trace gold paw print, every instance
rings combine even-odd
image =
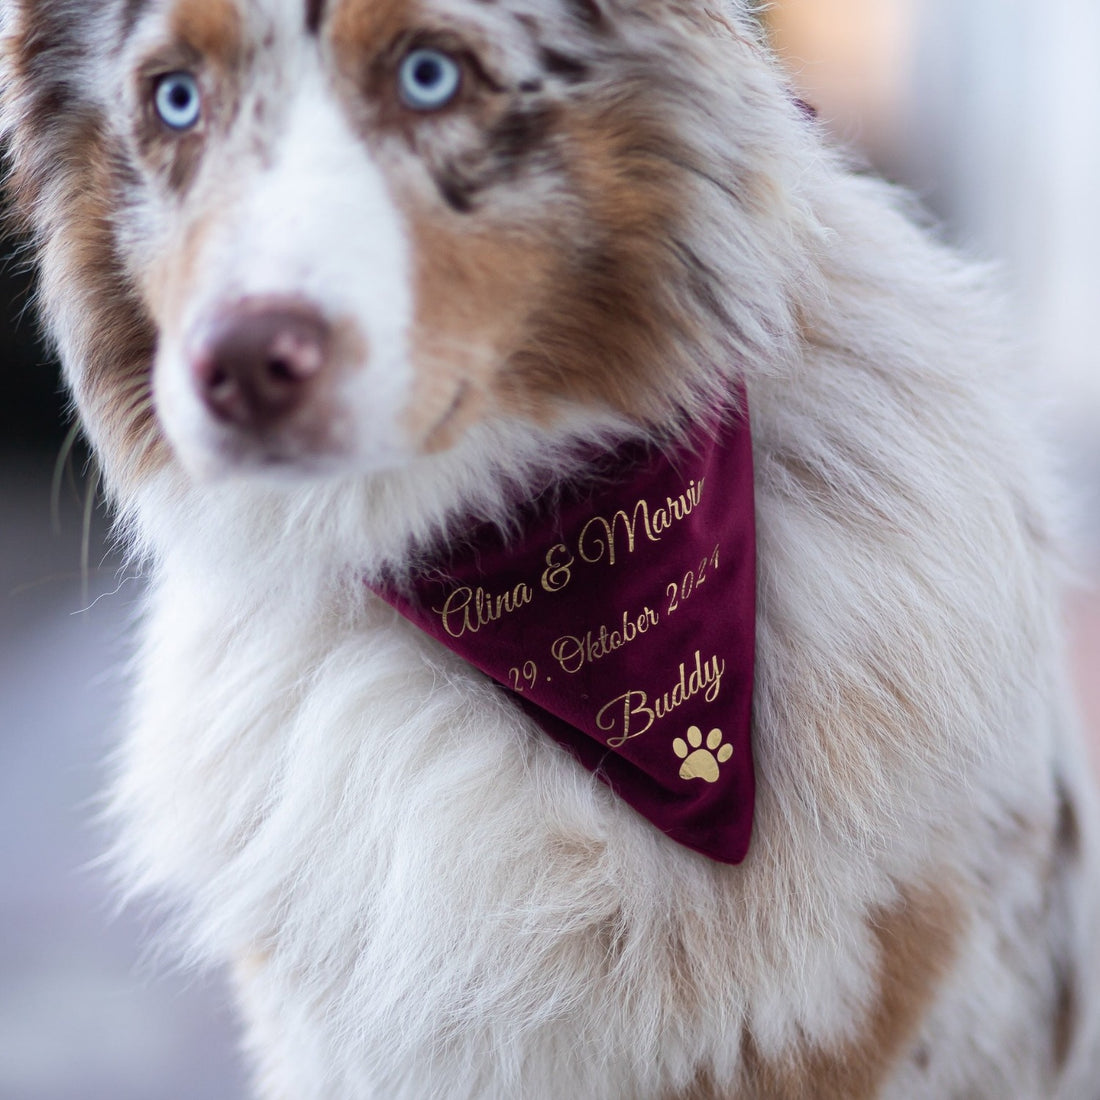
[[[719,765],[729,760],[733,754],[733,747],[729,744],[721,744],[723,735],[721,729],[711,729],[706,740],[706,748],[702,748],[702,733],[699,727],[692,725],[687,732],[687,742],[678,737],[673,742],[674,753],[683,760],[679,773],[680,777],[686,780],[700,778],[709,783],[715,783],[719,777]]]

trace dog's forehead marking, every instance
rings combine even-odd
[[[171,24],[173,35],[205,56],[232,58],[240,48],[243,30],[240,11],[234,0],[178,0],[171,14]]]
[[[464,28],[490,46],[494,55],[528,69],[535,58],[539,25],[554,12],[540,7],[538,16],[531,15],[531,0],[476,0],[310,0],[119,0],[115,25],[118,42],[129,44],[148,19],[148,41],[155,41],[159,34],[230,66],[239,61],[249,41],[269,52],[280,41],[282,50],[293,49],[293,43],[319,39],[322,34],[345,44],[344,54],[371,52],[392,41],[394,36],[424,21],[441,30]],[[536,64],[534,68],[554,74],[553,60],[546,65]]]

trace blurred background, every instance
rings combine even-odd
[[[66,414],[55,367],[35,341],[33,320],[23,314],[29,291],[12,241],[0,287],[0,354],[8,398],[0,404],[0,1100],[229,1100],[245,1096],[232,1019],[221,986],[182,976],[147,954],[156,926],[139,914],[114,912],[105,874],[93,862],[102,848],[94,799],[105,775],[120,698],[127,629],[141,583],[124,575],[105,540],[105,524],[80,446],[66,450]],[[1015,292],[1021,333],[1055,409],[1062,454],[1075,491],[1081,586],[1066,604],[1077,677],[1095,741],[1100,746],[1100,599],[1093,584],[1100,578],[1100,137],[1100,0],[779,0],[765,15],[796,89],[837,137],[882,173],[915,189],[942,224],[945,235],[973,254],[1002,260]]]

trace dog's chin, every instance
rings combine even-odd
[[[214,485],[233,480],[245,480],[282,485],[385,473],[402,468],[415,458],[410,450],[393,442],[377,440],[373,446],[360,444],[350,439],[312,440],[299,437],[294,432],[244,433],[216,424],[203,424],[199,430],[183,432],[165,427],[165,433],[177,460],[192,482],[198,485]]]

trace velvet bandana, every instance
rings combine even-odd
[[[520,507],[515,531],[505,536],[493,525],[476,526],[444,556],[419,569],[407,584],[371,587],[411,622],[497,682],[541,727],[642,815],[678,843],[721,862],[738,863],[745,857],[751,834],[755,790],[750,737],[755,634],[755,535],[751,439],[747,415],[732,411],[672,455],[634,445],[596,461],[591,477]]]

